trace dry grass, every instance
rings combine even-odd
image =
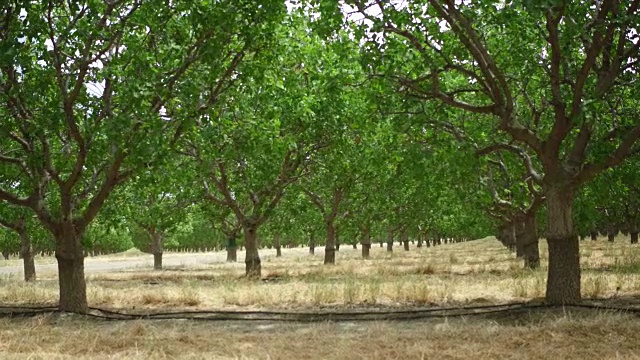
[[[640,323],[634,318],[611,314],[566,313],[525,314],[517,318],[450,319],[414,322],[334,323],[293,325],[289,324],[245,323],[210,323],[175,321],[141,322],[92,322],[71,318],[60,318],[45,316],[27,320],[0,320],[0,358],[5,359],[202,359],[457,359],[489,359],[508,358],[531,359],[637,359],[640,345],[637,340],[640,332]]]
[[[87,275],[89,301],[91,306],[113,308],[212,308],[219,309],[304,308],[326,306],[364,306],[368,305],[401,306],[416,304],[462,304],[480,302],[503,302],[527,300],[544,296],[546,284],[546,244],[541,240],[542,268],[535,271],[522,270],[522,263],[492,238],[472,242],[420,249],[414,248],[408,252],[400,250],[390,254],[381,248],[372,247],[372,260],[361,260],[359,250],[345,248],[337,254],[337,266],[323,266],[321,255],[309,256],[304,249],[285,249],[283,258],[276,258],[267,251],[263,258],[263,281],[251,281],[243,278],[244,264],[217,263],[168,268],[162,271],[154,271],[139,267],[123,271]],[[640,247],[632,246],[623,240],[612,244],[604,241],[582,243],[583,293],[585,297],[602,298],[640,295]],[[58,295],[55,272],[42,274],[36,284],[25,284],[16,276],[0,278],[0,303],[21,304],[55,303]]]
[[[145,359],[149,358],[220,359],[317,359],[504,358],[638,358],[640,325],[636,319],[614,314],[575,313],[568,312],[528,314],[514,318],[494,317],[406,322],[296,325],[271,324],[174,322],[94,322],[72,318],[44,316],[29,320],[0,320],[0,359]],[[251,281],[243,278],[244,264],[219,263],[171,267],[161,272],[138,267],[123,271],[87,275],[89,301],[92,306],[119,309],[313,309],[321,307],[404,307],[416,305],[486,303],[529,300],[544,296],[546,281],[546,244],[541,241],[542,268],[530,272],[492,237],[468,243],[387,253],[384,248],[372,247],[370,260],[361,260],[359,251],[344,247],[337,255],[337,266],[322,266],[322,255],[309,256],[304,249],[284,249],[282,258],[276,258],[271,251],[263,251],[263,281]],[[583,296],[623,305],[640,297],[640,247],[628,245],[628,238],[612,244],[603,241],[582,243]],[[0,276],[0,304],[55,304],[58,294],[55,272],[41,273],[36,283],[24,284],[18,276]],[[133,254],[107,256],[106,260],[124,258],[139,260],[145,257]]]

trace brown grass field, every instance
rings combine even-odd
[[[102,321],[67,315],[43,315],[27,319],[0,319],[0,359],[382,359],[516,358],[521,359],[640,359],[640,323],[636,315],[581,309],[532,309],[524,312],[403,321],[295,323],[175,320]],[[321,251],[314,256],[307,255],[307,248],[283,249],[283,257],[277,259],[271,250],[263,251],[263,281],[251,281],[243,278],[244,263],[227,264],[219,260],[195,265],[169,267],[161,272],[138,266],[129,269],[87,274],[89,303],[94,307],[124,311],[195,310],[286,310],[299,311],[361,309],[404,309],[529,301],[535,302],[544,296],[546,276],[546,244],[541,240],[542,269],[534,271],[521,270],[522,263],[492,237],[471,242],[405,251],[397,245],[392,254],[374,244],[370,260],[361,260],[359,250],[344,246],[337,255],[337,266],[323,266]],[[640,307],[640,247],[628,245],[629,238],[619,237],[614,244],[603,240],[582,242],[583,296],[593,302],[614,306]],[[55,304],[57,297],[57,279],[54,271],[38,273],[39,279],[35,284],[24,284],[18,275],[5,275],[0,280],[0,305]],[[147,256],[129,254],[120,257],[134,259]]]

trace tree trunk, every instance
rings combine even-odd
[[[537,227],[535,213],[531,214],[527,214],[523,220],[517,222],[516,239],[517,248],[521,249],[522,255],[521,257],[524,259],[524,267],[528,269],[537,269],[540,265],[539,252]]]
[[[393,252],[393,231],[390,227],[387,231],[387,252]]]
[[[162,264],[163,258],[163,252],[155,252],[153,253],[154,261],[154,270],[162,270],[163,266]]]
[[[370,233],[370,229],[369,227],[365,227],[364,229],[363,227],[362,241],[361,239],[362,257],[364,259],[368,259],[370,258],[371,238]]]
[[[422,248],[423,246],[423,236],[425,236],[421,233],[418,234],[417,245],[415,245],[419,248]]]
[[[276,251],[276,257],[282,257],[280,236],[279,234],[274,236],[274,244]]]
[[[513,222],[513,227],[515,236],[515,240],[516,258],[524,258],[524,243],[526,237],[526,233],[527,229],[525,229],[525,225],[524,221],[519,221],[517,220]]]
[[[406,228],[403,228],[401,232],[401,240],[403,244],[404,250],[405,251],[410,251],[409,244],[408,232]]]
[[[630,233],[630,239],[631,237],[630,243],[633,244],[637,244],[639,239],[639,232],[636,230],[632,230]]]
[[[311,234],[309,238],[309,253],[312,255],[316,254],[315,253],[315,238],[313,234]]]
[[[258,249],[258,245],[257,230],[258,226],[254,224],[246,224],[244,227],[245,246],[246,254],[245,258],[246,276],[249,278],[261,278],[261,261],[259,255]]]
[[[549,258],[549,264],[546,294],[546,302],[553,305],[574,304],[581,302],[581,283],[579,241],[574,231],[572,216],[573,197],[574,191],[568,187],[552,187],[545,190],[547,205],[548,227],[547,235]]]
[[[228,236],[226,249],[227,251],[227,256],[226,261],[229,262],[236,262],[237,260],[237,242],[236,237],[232,235],[233,236]]]
[[[496,236],[501,243],[510,250],[512,251],[516,250],[516,240],[515,229],[512,223],[506,223],[498,227],[498,235]]]
[[[592,241],[596,241],[597,239],[598,234],[597,231],[592,231],[591,230],[590,235]]]
[[[608,241],[610,242],[614,242],[615,240],[616,233],[615,231],[610,229],[607,234]]]
[[[63,224],[56,236],[56,248],[55,255],[58,265],[59,289],[60,293],[59,308],[61,311],[78,313],[88,313],[88,306],[86,292],[86,284],[84,276],[84,258],[83,249],[81,241],[81,234],[76,233],[72,223]]]
[[[326,224],[327,239],[326,237],[325,251],[324,264],[335,264],[336,240],[336,230],[334,226],[332,221],[326,221],[325,226]]]
[[[36,279],[36,272],[34,260],[34,255],[30,238],[26,228],[24,228],[19,231],[19,235],[21,240],[21,247],[20,254],[23,260],[24,274],[24,279],[26,282],[35,281]]]
[[[151,247],[151,251],[154,257],[154,270],[162,270],[163,243],[164,239],[164,235],[161,231],[157,231],[153,230],[151,233],[152,242]]]
[[[357,249],[357,244],[355,243],[352,244],[353,249]]]

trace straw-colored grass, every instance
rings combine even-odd
[[[107,359],[465,359],[469,358],[480,359],[516,358],[521,359],[636,359],[640,348],[637,337],[640,332],[640,322],[629,316],[601,313],[584,313],[567,311],[522,316],[518,319],[507,318],[448,319],[414,322],[389,322],[302,324],[213,323],[174,321],[95,322],[78,319],[46,316],[25,320],[0,320],[0,359],[84,359],[88,360]]]
[[[538,271],[523,270],[521,261],[492,238],[470,242],[404,251],[398,248],[392,255],[382,248],[373,247],[371,260],[361,260],[359,251],[346,247],[338,252],[336,266],[322,265],[322,255],[309,256],[303,248],[283,249],[284,257],[276,258],[269,249],[263,252],[263,281],[246,280],[243,276],[244,264],[220,262],[205,264],[169,267],[161,272],[138,266],[124,271],[104,272],[87,275],[89,301],[91,306],[111,308],[212,308],[219,309],[252,308],[301,308],[325,306],[366,305],[402,306],[417,304],[462,304],[480,302],[505,302],[526,300],[543,297],[546,286],[546,243],[541,241],[542,266]],[[582,256],[583,278],[583,296],[590,298],[604,298],[640,295],[640,247],[629,245],[625,240],[614,243],[584,241],[581,250],[589,256]],[[55,303],[58,295],[55,271],[40,275],[39,281],[33,284],[24,284],[17,275],[0,277],[0,302],[12,304]],[[143,255],[131,259],[137,261],[149,255]]]
[[[174,322],[101,322],[45,316],[30,320],[0,320],[0,359],[125,359],[134,358],[241,359],[258,358],[262,359],[469,358],[576,358],[638,358],[640,344],[637,340],[640,323],[630,317],[612,314],[576,314],[569,312],[533,314],[520,319],[488,318],[458,319],[411,322],[294,325]],[[244,263],[217,262],[168,267],[160,272],[139,264],[150,255],[133,254],[88,258],[87,262],[129,258],[134,265],[131,269],[86,274],[90,306],[114,309],[243,309],[290,309],[307,310],[330,307],[401,307],[525,301],[543,297],[546,285],[546,243],[541,240],[542,267],[534,271],[522,269],[522,263],[492,237],[471,242],[405,251],[400,248],[390,255],[384,248],[372,247],[370,260],[361,260],[360,251],[345,246],[337,254],[337,265],[323,266],[321,249],[315,256],[307,255],[307,248],[283,249],[283,257],[277,258],[272,250],[263,250],[263,280],[244,279]],[[618,305],[634,305],[640,297],[640,246],[629,245],[626,238],[615,243],[582,241],[583,296]],[[0,304],[55,304],[58,296],[56,272],[40,273],[38,282],[26,284],[16,275],[0,277]]]

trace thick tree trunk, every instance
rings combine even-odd
[[[573,195],[573,189],[566,187],[547,188],[545,192],[547,203],[548,225],[547,235],[549,258],[549,265],[546,295],[546,302],[553,305],[574,304],[581,302],[581,283],[579,241],[574,231],[572,217]]]
[[[370,228],[366,227],[363,230],[361,243],[362,253],[362,258],[365,259],[369,259],[370,257],[371,239],[370,232]]]
[[[31,240],[27,231],[24,227],[18,231],[21,242],[20,255],[23,260],[24,275],[24,279],[26,282],[35,281],[36,279],[36,272],[34,260],[34,253],[32,247]]]
[[[274,238],[274,244],[276,251],[276,257],[282,257],[280,235],[275,235]]]
[[[353,249],[357,249],[357,244],[355,243],[352,244]]]
[[[164,234],[159,231],[151,231],[151,238],[152,242],[151,247],[151,251],[154,257],[154,270],[162,270],[162,262],[163,250]]]
[[[84,276],[84,257],[80,234],[76,234],[72,224],[65,224],[56,235],[56,249],[55,254],[58,265],[59,287],[60,294],[59,305],[59,309],[62,311],[78,313],[88,313],[88,306],[86,292],[86,284]]]
[[[4,260],[9,260],[10,252],[8,250],[4,249],[3,248],[2,253]]]
[[[387,252],[393,252],[393,241],[394,243],[393,236],[393,231],[390,227],[387,231],[387,242],[386,240],[387,248]]]
[[[261,278],[261,261],[259,255],[258,248],[257,225],[253,224],[246,224],[244,227],[245,247],[246,253],[245,260],[246,276],[249,278]]]
[[[637,244],[639,239],[639,232],[637,228],[635,228],[630,231],[630,243],[633,244]]]
[[[417,245],[415,245],[419,248],[422,248],[423,246],[423,241],[424,235],[421,233],[418,234]]]
[[[336,230],[334,225],[332,221],[325,221],[327,237],[325,245],[325,249],[324,264],[335,264],[336,240]]]
[[[237,260],[237,241],[235,236],[229,236],[227,240],[227,244],[226,248],[227,252],[227,256],[226,261],[229,262],[236,262]]]
[[[590,231],[590,236],[592,241],[596,241],[597,239],[598,234],[597,231]]]
[[[610,229],[607,233],[607,237],[609,242],[613,242],[615,241],[616,231]]]

